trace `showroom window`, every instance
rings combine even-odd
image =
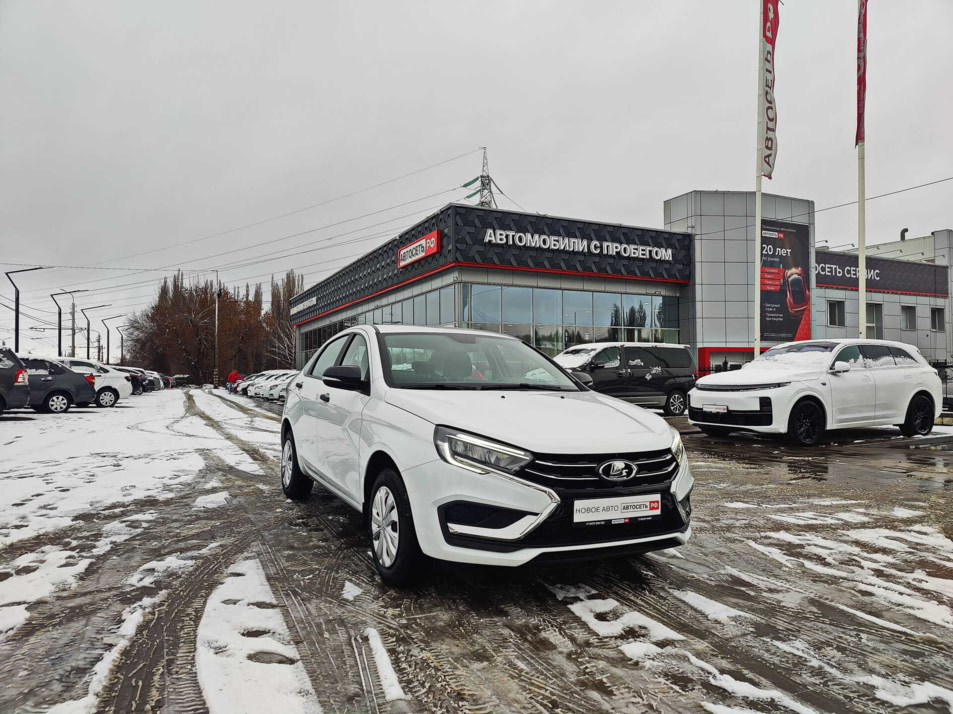
[[[469,286],[469,316],[464,309],[464,319],[482,323],[501,323],[501,288],[498,286],[474,285]]]
[[[883,316],[882,305],[877,303],[867,304],[867,314],[866,337],[869,339],[883,339]]]
[[[845,316],[845,305],[844,301],[838,301],[828,300],[828,326],[843,327],[846,325]]]
[[[943,308],[931,308],[931,330],[935,332],[945,332],[945,317]]]
[[[507,323],[532,323],[532,288],[504,287],[502,291],[502,303],[503,321]]]
[[[916,306],[901,306],[901,330],[916,330]]]

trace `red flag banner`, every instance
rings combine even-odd
[[[865,110],[866,88],[867,50],[867,0],[858,0],[857,52],[857,119],[855,141],[855,146],[865,140]]]
[[[761,79],[759,97],[759,145],[761,153],[761,173],[765,178],[772,178],[778,148],[776,132],[777,124],[777,113],[774,95],[775,75],[775,47],[779,26],[779,0],[762,0],[761,22],[760,55],[759,70]]]

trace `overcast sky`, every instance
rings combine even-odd
[[[410,2],[267,2],[193,0],[45,2],[5,0],[0,5],[0,259],[3,271],[34,265],[74,266],[17,275],[24,314],[56,322],[52,291],[85,289],[74,296],[79,307],[113,304],[92,313],[98,319],[147,308],[164,273],[218,268],[228,285],[262,282],[291,268],[300,269],[310,285],[467,191],[458,187],[481,172],[480,146],[488,146],[491,174],[502,189],[527,211],[661,228],[663,200],[694,189],[750,190],[754,189],[758,0],[698,0]],[[779,149],[774,180],[764,182],[764,191],[813,200],[818,210],[856,199],[855,106],[856,1],[852,0],[789,0],[782,6],[776,63]],[[953,176],[953,52],[950,48],[953,1],[870,2],[867,132],[867,197]],[[867,203],[868,243],[894,241],[905,226],[913,237],[953,226],[953,180]],[[836,246],[856,241],[856,206],[817,213],[816,238]],[[43,324],[23,317],[20,349],[55,347],[55,333],[29,330]],[[0,339],[12,344],[13,311],[0,306]],[[3,279],[0,304],[13,306],[13,288]],[[438,164],[397,182],[388,180]],[[500,195],[500,207],[518,208]]]

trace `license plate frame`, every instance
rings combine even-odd
[[[706,413],[710,413],[723,414],[728,413],[729,410],[727,405],[707,404],[702,406],[702,411]]]
[[[586,525],[596,522],[610,521],[623,523],[632,520],[659,516],[662,512],[662,496],[658,493],[591,499],[574,499],[572,509],[573,525]]]

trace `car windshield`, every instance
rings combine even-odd
[[[837,347],[836,343],[828,342],[805,342],[776,347],[767,351],[753,362],[772,362],[796,366],[815,367],[827,365],[830,361],[832,351]]]
[[[577,386],[562,369],[520,341],[490,335],[479,335],[465,332],[449,333],[405,333],[385,334],[381,336],[385,352],[384,376],[387,383],[394,387],[413,389],[516,390],[579,391]]]
[[[569,355],[584,355],[591,354],[597,351],[601,347],[597,346],[582,346],[578,347],[575,347],[564,351],[560,356]]]

